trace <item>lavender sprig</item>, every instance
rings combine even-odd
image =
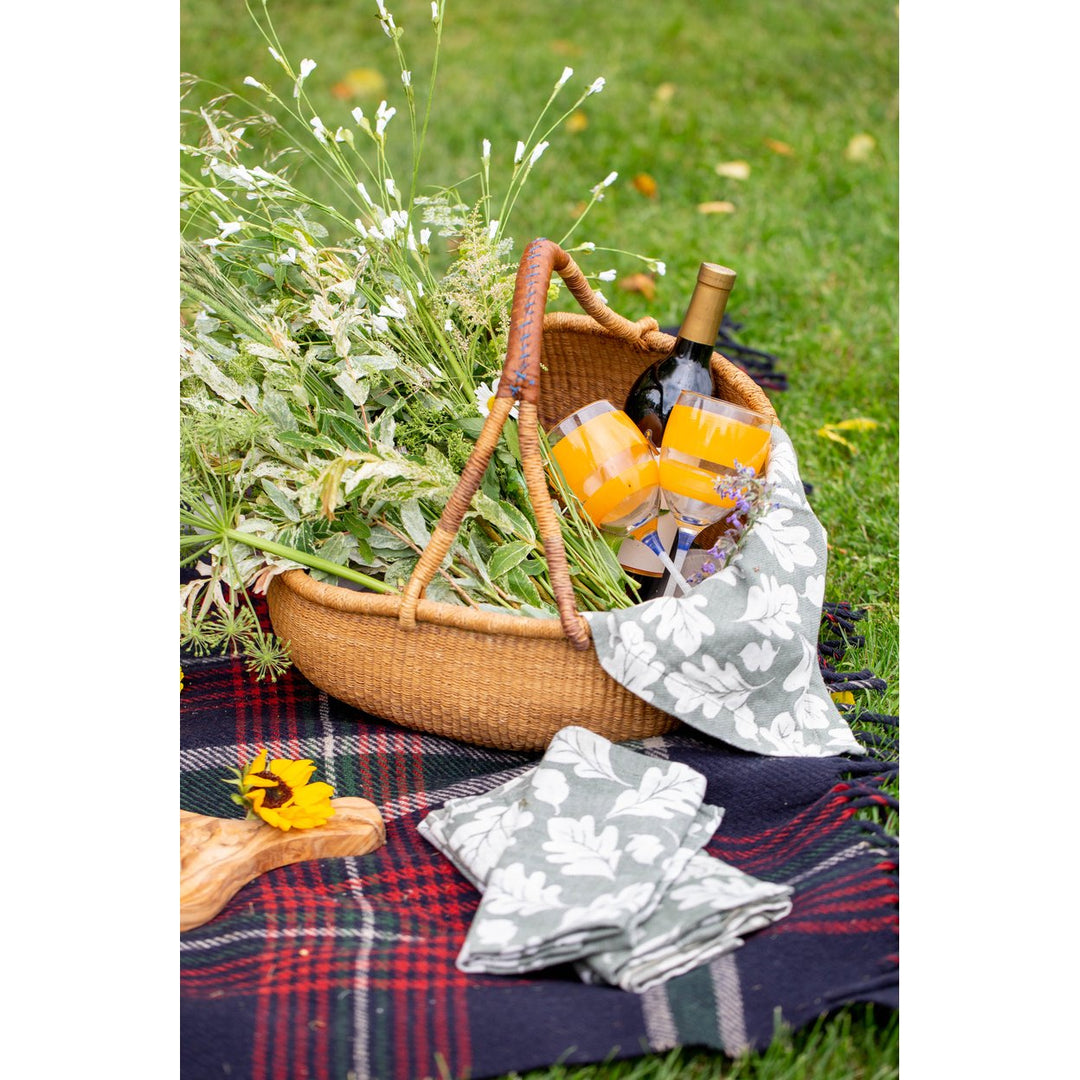
[[[763,476],[757,476],[752,466],[743,466],[736,460],[734,473],[717,479],[714,486],[721,497],[734,503],[734,508],[726,518],[724,530],[714,545],[706,550],[707,558],[696,574],[687,579],[692,587],[725,568],[735,557],[755,523],[766,513],[780,505],[773,500],[773,485]]]

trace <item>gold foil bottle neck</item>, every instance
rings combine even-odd
[[[736,274],[733,269],[712,263],[702,263],[699,268],[697,283],[680,328],[679,337],[696,343],[713,345],[717,337],[729,294],[735,282]]]

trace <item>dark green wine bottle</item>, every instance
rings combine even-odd
[[[736,276],[735,271],[717,264],[701,263],[697,281],[672,351],[667,357],[652,364],[641,373],[627,395],[624,410],[658,449],[668,417],[681,391],[690,390],[709,395],[713,394],[710,363],[728,297]]]

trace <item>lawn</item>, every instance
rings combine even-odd
[[[609,304],[630,319],[652,314],[665,327],[679,322],[700,261],[725,262],[739,273],[728,309],[743,343],[773,353],[790,386],[772,397],[779,416],[793,439],[815,511],[828,530],[831,549],[826,597],[866,608],[865,644],[851,649],[843,664],[852,671],[867,668],[888,682],[885,693],[860,695],[861,710],[899,714],[898,547],[898,61],[896,4],[833,0],[807,5],[788,0],[691,0],[666,6],[646,0],[551,0],[541,5],[515,0],[468,6],[450,0],[418,189],[458,186],[466,200],[476,199],[482,141],[490,140],[493,190],[508,177],[517,140],[525,139],[563,67],[575,69],[567,93],[577,93],[600,75],[606,82],[552,137],[510,219],[516,254],[535,235],[561,240],[591,189],[615,170],[618,175],[572,239],[595,242],[597,251],[579,259],[587,273],[612,268],[620,279],[645,267],[627,252],[646,254],[667,264],[652,296],[607,286]],[[897,1019],[849,1008],[796,1035],[780,1033],[768,1052],[734,1061],[686,1050],[631,1062],[529,1074],[533,1078],[800,1077],[884,1079],[898,1075]],[[376,0],[277,0],[271,7],[275,28],[290,57],[317,60],[305,86],[328,129],[345,123],[356,106],[371,116],[383,97],[404,112],[404,98],[395,51],[376,20]],[[246,92],[244,76],[271,82],[279,72],[241,0],[180,0],[182,69],[201,78],[186,100],[188,109],[225,91]],[[434,49],[429,0],[390,2],[421,100]],[[831,440],[820,430],[857,417],[875,422]],[[390,152],[396,176],[408,176],[409,160]]]

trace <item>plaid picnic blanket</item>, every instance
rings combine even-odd
[[[522,977],[466,975],[454,965],[481,896],[417,831],[418,821],[448,798],[485,791],[535,764],[540,755],[478,748],[384,723],[330,698],[292,669],[275,683],[257,682],[235,658],[187,656],[180,712],[182,809],[224,817],[240,816],[222,779],[265,746],[275,756],[311,758],[339,796],[363,796],[379,806],[388,829],[385,847],[365,856],[311,861],[267,872],[240,890],[216,919],[181,935],[181,1067],[184,1080],[226,1076],[256,1080],[417,1080],[424,1077],[493,1077],[559,1062],[586,1063],[698,1044],[731,1053],[769,1045],[777,1016],[795,1029],[841,1004],[863,1002],[898,1007],[897,843],[856,812],[871,804],[890,805],[881,783],[894,768],[873,751],[861,758],[765,758],[731,748],[686,729],[631,745],[647,753],[687,764],[707,776],[706,800],[727,807],[723,823],[706,850],[757,877],[794,887],[792,914],[747,939],[744,947],[642,994],[582,983],[570,965]],[[820,654],[827,684],[833,690],[879,684],[868,671],[842,676],[829,666],[838,640],[823,633]],[[843,605],[826,605],[825,621],[842,628],[858,615]]]

